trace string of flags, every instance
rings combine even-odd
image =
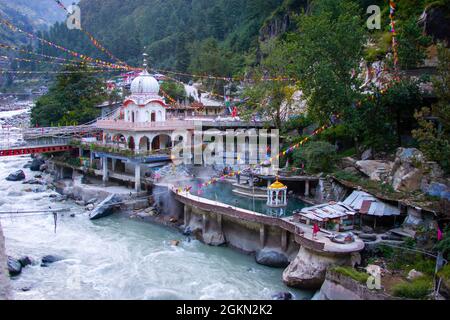
[[[398,70],[398,60],[399,62],[398,55],[398,44],[396,36],[397,36],[396,27],[395,15],[396,9],[396,4],[394,0],[389,0],[389,4],[390,12],[389,16],[390,22],[390,31],[392,35],[392,46],[393,56],[394,68],[397,73]]]
[[[60,57],[51,56],[37,53],[25,50],[26,49],[19,48],[5,44],[0,43],[0,48],[1,48],[18,52],[26,54],[44,58],[57,61],[63,61],[70,62],[75,64],[79,63],[88,65],[97,66],[99,66],[97,64],[93,63],[89,63],[85,61],[81,60],[68,59]]]
[[[32,59],[22,58],[10,57],[4,56],[0,56],[0,58],[18,61],[26,62],[30,63],[49,64],[53,64],[63,66],[70,66],[77,67],[81,65],[85,65],[92,69],[105,69],[105,66],[98,65],[92,64],[87,64],[83,62],[82,63],[78,62],[72,62],[66,63],[54,61],[45,61]],[[111,70],[117,71],[119,71],[115,69]]]
[[[160,89],[160,90],[164,97],[168,99],[171,103],[176,104],[178,104],[178,102],[168,94],[161,88]]]
[[[285,156],[297,149],[301,147],[309,141],[315,136],[321,133],[325,130],[331,126],[329,125],[324,125],[314,130],[310,136],[306,137],[299,142],[291,146],[285,150],[272,157],[267,160],[261,161],[260,165],[263,165],[265,161],[270,161],[271,163],[275,160],[280,158],[281,156]],[[242,173],[239,169],[238,171],[232,171],[219,177],[215,177],[205,182],[197,184],[197,194],[199,195],[203,194],[203,190],[204,188],[217,183],[217,182],[224,181],[225,179],[233,177]],[[184,187],[177,186],[175,189],[177,193],[181,193],[185,192],[189,193],[193,189],[194,185],[188,185]]]
[[[4,25],[14,32],[18,32],[23,34],[32,39],[40,42],[69,54],[74,57],[81,59],[85,61],[91,62],[109,67],[111,68],[120,69],[132,70],[133,68],[121,65],[119,65],[108,62],[85,55],[64,47],[42,38],[36,35],[29,32],[25,31],[18,27],[14,25],[9,21],[5,19],[0,19],[0,23]]]
[[[0,74],[69,74],[90,73],[110,73],[115,71],[110,69],[106,70],[93,70],[73,71],[26,71],[10,70],[0,69]]]
[[[92,44],[99,50],[109,56],[112,60],[116,61],[121,65],[131,69],[133,67],[131,67],[127,64],[118,58],[114,55],[99,42],[99,41],[94,38],[94,36],[80,26],[80,30],[87,35],[87,36]],[[68,15],[72,14],[65,6],[60,0],[55,0],[55,1],[59,7],[66,11]]]
[[[154,69],[154,71],[161,73],[166,73],[183,76],[186,76],[194,78],[199,78],[215,80],[221,80],[230,82],[231,81],[243,81],[247,79],[243,77],[226,77],[207,75],[192,74],[175,71],[159,69],[158,70]],[[292,81],[298,81],[295,79],[283,77],[275,77],[273,78],[262,78],[259,80],[264,81],[283,81],[287,82]]]

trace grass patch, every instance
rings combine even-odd
[[[446,281],[450,281],[450,265],[448,264],[447,263],[437,274],[438,276],[442,278]]]
[[[434,276],[435,266],[435,260],[427,257],[419,253],[411,252],[406,250],[380,245],[378,248],[376,256],[383,257],[387,264],[388,268],[391,270],[397,270],[401,271],[406,276],[410,270],[414,269],[423,273],[430,276]],[[412,246],[408,246],[411,248]]]
[[[397,297],[412,299],[425,299],[429,295],[433,288],[432,277],[425,276],[416,279],[410,282],[405,282],[397,284],[392,287],[392,294]]]
[[[351,278],[361,283],[366,283],[369,276],[368,274],[364,272],[360,272],[355,269],[350,267],[337,266],[332,269],[332,270],[338,273],[342,274]]]
[[[352,157],[356,155],[357,153],[356,148],[352,148],[348,149],[338,153],[338,156],[342,158],[348,157]]]

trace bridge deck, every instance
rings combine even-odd
[[[12,148],[0,149],[0,156],[16,156],[33,154],[59,152],[68,151],[74,148],[66,144],[57,144],[55,145],[50,145],[32,146],[14,147]]]

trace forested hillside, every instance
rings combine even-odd
[[[245,63],[244,53],[251,52],[257,46],[261,28],[273,19],[284,16],[287,10],[298,11],[307,4],[306,0],[174,0],[135,0],[131,1],[113,0],[82,0],[81,5],[83,27],[95,35],[104,45],[120,58],[132,64],[140,63],[142,50],[146,47],[153,64],[159,67],[175,69],[185,71],[192,67],[200,52],[205,50],[222,58],[226,57],[215,71],[222,74],[234,73]],[[53,27],[47,36],[53,41],[91,55],[96,55],[97,51],[79,31],[69,31],[62,23]]]
[[[65,14],[60,8],[55,6],[55,0],[0,0],[0,17],[7,19],[23,29],[32,32],[39,30],[46,30],[56,22],[64,20]],[[25,37],[18,35],[3,27],[0,27],[0,42],[3,43],[18,45],[26,44],[30,41]],[[72,0],[63,0],[62,2],[66,4],[72,3]]]

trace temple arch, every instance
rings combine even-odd
[[[167,134],[162,134],[155,136],[152,141],[152,150],[156,150],[167,149],[172,147],[172,142],[171,137]]]
[[[128,148],[131,150],[135,150],[135,140],[133,136],[130,136],[128,140]]]
[[[144,136],[140,139],[139,144],[139,151],[144,152],[148,152],[152,149],[150,149],[151,145],[150,144],[150,139],[146,136]]]

